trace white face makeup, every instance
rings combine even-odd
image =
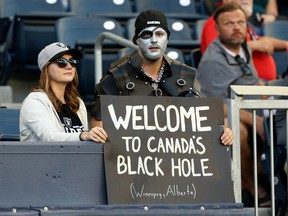
[[[163,56],[166,50],[168,42],[168,37],[167,32],[163,29],[159,27],[150,27],[143,29],[138,35],[139,38],[136,40],[139,47],[140,51],[144,57],[150,60],[156,60]]]

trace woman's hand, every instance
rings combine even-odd
[[[234,137],[233,133],[231,129],[226,127],[224,130],[224,131],[221,137],[221,141],[223,145],[228,146],[233,144],[233,141]]]
[[[108,136],[104,129],[101,127],[95,126],[97,127],[93,127],[90,131],[86,132],[82,132],[80,135],[80,140],[86,141],[91,140],[96,142],[105,143],[108,137]]]

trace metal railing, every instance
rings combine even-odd
[[[108,39],[113,41],[123,46],[135,49],[136,51],[138,48],[139,47],[131,42],[131,41],[124,38],[113,33],[108,32],[104,32],[100,34],[95,43],[94,48],[95,66],[95,85],[99,82],[102,77],[102,46],[105,39]]]
[[[258,186],[257,171],[257,151],[256,128],[256,110],[269,110],[270,144],[270,162],[271,172],[270,176],[271,188],[271,198],[272,202],[271,211],[271,215],[275,216],[275,209],[274,166],[274,150],[273,117],[273,110],[281,109],[288,110],[288,104],[288,100],[275,99],[271,100],[258,99],[246,99],[243,97],[252,95],[257,96],[276,96],[277,99],[279,95],[280,96],[288,96],[288,87],[278,86],[245,86],[231,85],[231,99],[228,105],[228,115],[229,123],[231,127],[234,132],[234,141],[232,151],[233,157],[232,170],[232,174],[234,182],[234,188],[235,198],[236,202],[242,202],[242,197],[241,190],[242,192],[241,181],[241,169],[240,146],[240,110],[244,109],[248,109],[252,110],[253,116],[253,140],[254,162],[254,184]],[[258,215],[259,213],[257,196],[255,196],[255,215]],[[258,194],[258,190],[256,186],[255,189],[255,194]],[[287,122],[288,111],[286,113],[286,124]],[[288,137],[286,143],[288,143]]]

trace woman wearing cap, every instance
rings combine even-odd
[[[107,138],[106,132],[100,127],[95,127],[88,131],[87,111],[84,103],[80,98],[77,89],[78,79],[76,66],[82,57],[81,52],[75,49],[70,49],[63,43],[56,42],[45,47],[38,55],[38,63],[41,73],[38,87],[25,98],[22,105],[20,113],[20,141],[72,141],[89,140],[104,143]]]

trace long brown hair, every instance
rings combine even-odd
[[[52,88],[51,87],[51,78],[48,72],[48,64],[43,67],[43,68],[41,72],[38,87],[33,90],[36,91],[42,90],[45,92],[52,103],[57,112],[60,112],[62,109],[62,103],[55,95]],[[79,81],[78,75],[76,69],[74,79],[66,85],[64,96],[66,103],[70,109],[73,114],[76,114],[79,109],[80,104],[79,102],[79,98],[80,96],[78,92],[77,88]]]

